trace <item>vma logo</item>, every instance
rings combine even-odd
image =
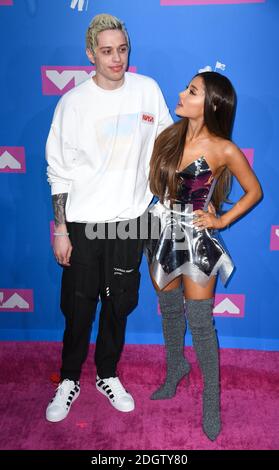
[[[215,294],[215,303],[213,311],[214,316],[230,317],[239,318],[244,317],[245,309],[245,295],[241,294],[227,294],[229,295],[221,294]]]
[[[279,225],[275,225],[271,227],[270,248],[270,250],[279,250]]]
[[[214,5],[235,4],[248,4],[265,3],[266,0],[160,0],[160,5],[163,6],[179,6],[186,5],[184,6],[206,5]]]
[[[29,289],[0,289],[0,312],[33,312],[34,308],[33,301],[33,290]]]
[[[41,69],[42,81],[42,85],[43,95],[62,95],[71,89],[88,79],[92,74],[96,67],[88,66],[42,66]],[[129,72],[136,72],[136,67],[129,67]]]
[[[61,95],[88,79],[94,69],[92,66],[42,66],[41,69],[42,79],[42,83],[43,95]]]
[[[13,6],[13,0],[0,0],[0,6]]]
[[[0,147],[0,173],[26,173],[25,155],[25,151],[24,147]]]

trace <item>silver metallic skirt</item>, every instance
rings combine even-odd
[[[154,280],[161,289],[181,274],[189,276],[192,280],[202,286],[206,286],[210,278],[219,274],[224,285],[227,282],[234,269],[234,265],[217,230],[196,228],[193,224],[194,216],[192,204],[187,204],[181,203],[173,205],[171,209],[168,202],[162,204],[158,202],[149,210],[151,227],[150,236],[144,247],[144,251],[147,257]]]

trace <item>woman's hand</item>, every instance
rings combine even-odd
[[[215,207],[211,201],[208,205],[208,209],[207,207],[209,213],[214,215],[215,217],[216,215],[216,211]]]
[[[203,211],[204,210],[197,210],[195,211],[194,212],[195,216],[193,222],[194,226],[203,229],[221,229],[225,227],[223,227],[221,217],[220,218],[216,217],[216,215],[212,213]]]

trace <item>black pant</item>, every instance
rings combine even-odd
[[[140,278],[139,267],[142,254],[142,243],[140,239],[88,239],[85,233],[86,224],[78,223],[68,223],[67,225],[73,249],[69,267],[65,267],[63,271],[61,294],[61,309],[65,317],[65,328],[63,340],[61,379],[79,380],[82,365],[87,356],[90,340],[92,326],[99,298],[102,303],[99,322],[99,329],[96,343],[95,360],[99,377],[103,378],[115,376],[118,362],[124,345],[127,316],[136,306],[138,302],[138,293]],[[107,232],[108,224],[101,224]]]

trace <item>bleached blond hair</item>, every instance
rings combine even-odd
[[[109,14],[99,14],[94,17],[91,22],[86,33],[86,46],[94,55],[95,50],[98,45],[98,34],[103,31],[110,30],[118,30],[123,32],[125,36],[127,44],[130,49],[130,43],[128,34],[126,28],[124,24],[121,20],[116,17]]]

